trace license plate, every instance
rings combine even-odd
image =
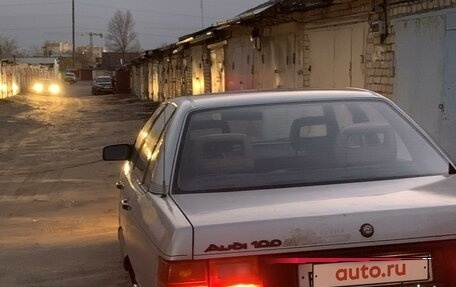
[[[377,261],[343,262],[323,264],[312,264],[312,276],[307,276],[313,284],[309,283],[301,282],[300,286],[325,287],[337,287],[363,285],[381,284],[388,283],[401,283],[426,280],[430,280],[429,259],[425,258],[421,259],[413,259]],[[311,271],[309,264],[299,265],[300,278],[305,278],[304,273]]]

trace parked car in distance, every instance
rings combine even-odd
[[[373,92],[355,89],[332,90],[246,92],[172,98],[161,104],[140,130],[134,144],[121,144],[104,147],[103,159],[109,161],[124,161],[117,187],[120,191],[118,236],[126,268],[137,286],[230,286],[269,287],[405,286],[456,286],[456,170],[452,162],[410,118],[389,100]]]
[[[31,86],[30,87],[29,91],[35,94],[46,95],[57,95],[61,94],[62,90],[60,83],[56,80],[44,78],[40,78],[33,81]]]
[[[112,77],[108,76],[98,76],[93,80],[92,85],[92,95],[113,93]]]
[[[76,83],[76,77],[75,73],[71,72],[66,72],[63,79],[64,79],[65,82],[72,84]]]

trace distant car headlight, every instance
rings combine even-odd
[[[38,93],[42,93],[44,89],[44,85],[41,83],[35,83],[32,88],[34,92]]]
[[[48,89],[51,94],[55,95],[60,93],[60,89],[59,85],[55,84],[51,84]]]

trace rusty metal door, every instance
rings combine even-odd
[[[203,47],[201,46],[193,46],[192,48],[191,46],[192,64],[192,85],[193,95],[201,94],[205,92],[204,88],[205,86],[204,77],[203,62]]]
[[[232,78],[230,90],[239,90],[252,89],[253,85],[253,48],[250,43],[243,39],[242,39],[237,47],[234,47],[234,60],[231,64],[231,69],[232,73],[231,80]]]
[[[211,92],[214,93],[225,92],[225,77],[224,54],[224,47],[222,46],[211,50],[210,52],[211,66]]]
[[[279,36],[276,36],[273,43],[273,52],[272,57],[274,69],[275,84],[275,88],[295,88],[295,56],[296,58],[295,49],[295,36],[292,32],[288,34]]]
[[[261,84],[258,88],[266,89],[270,89],[277,88],[276,83],[275,70],[276,72],[275,66],[273,61],[274,49],[273,41],[274,41],[272,37],[264,37],[262,40],[262,48],[261,53],[259,59],[259,68],[262,72],[259,72]]]

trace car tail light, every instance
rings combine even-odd
[[[260,277],[259,266],[257,257],[245,257],[243,258],[234,258],[214,260],[209,260],[210,283],[210,287],[261,287],[262,283]]]
[[[180,286],[184,287],[208,287],[207,268],[207,261],[166,261],[161,259],[158,266],[158,278],[162,286],[171,287],[176,287]]]
[[[161,258],[158,269],[158,278],[160,282],[159,286],[174,287],[261,287],[263,286],[260,274],[258,259],[257,257],[245,257],[241,258],[234,258],[210,260],[182,261],[166,261]]]
[[[443,278],[454,285],[450,285],[455,287],[456,279],[456,245],[445,245],[447,246],[442,246],[438,249],[431,252],[432,257],[432,261],[434,272],[437,278]]]

